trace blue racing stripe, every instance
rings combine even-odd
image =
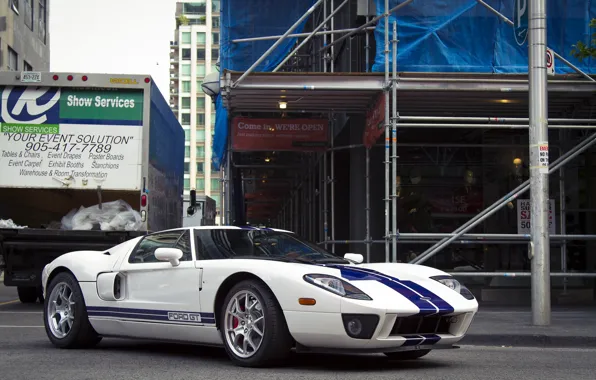
[[[350,280],[372,280],[377,281],[389,287],[408,299],[420,309],[419,315],[425,316],[430,315],[439,315],[453,313],[454,308],[438,296],[427,289],[411,281],[403,281],[397,278],[367,268],[342,266],[343,265],[325,265],[328,267],[339,269],[343,278]],[[426,297],[430,300],[421,299],[421,297]]]
[[[116,307],[102,307],[88,306],[87,311],[88,315],[92,317],[100,317],[102,316],[114,318],[145,320],[171,322],[177,322],[199,324],[215,324],[214,313],[205,313],[185,311],[156,310],[152,309],[140,309]],[[169,319],[169,313],[193,314],[200,315],[202,321],[197,321],[174,319]]]

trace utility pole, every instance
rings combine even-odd
[[[529,66],[529,130],[531,210],[531,247],[530,251],[531,263],[531,292],[533,324],[543,326],[550,325],[551,316],[550,293],[550,257],[549,218],[548,145],[548,106],[546,56],[547,28],[546,15],[546,0],[527,0],[529,4],[528,14],[529,24]],[[522,7],[526,4],[526,0],[517,0],[515,5]]]

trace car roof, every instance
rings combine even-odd
[[[262,227],[256,227],[247,225],[245,226],[192,226],[182,227],[164,230],[157,231],[151,232],[154,233],[165,232],[170,231],[189,230],[193,229],[200,230],[255,230],[270,231],[286,233],[294,233],[291,231],[281,229]]]

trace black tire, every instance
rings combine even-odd
[[[394,360],[414,360],[422,357],[428,354],[432,350],[418,350],[414,351],[391,352],[384,353],[389,359]]]
[[[20,287],[17,287],[18,296],[21,303],[25,303],[26,304],[30,303],[34,303],[37,301],[38,297],[38,292],[36,287],[24,287],[18,286]]]
[[[98,335],[89,322],[85,303],[81,289],[75,277],[71,274],[66,272],[62,272],[52,279],[47,289],[44,301],[44,324],[47,336],[53,345],[59,348],[73,349],[76,348],[89,348],[94,346],[100,342],[102,338]],[[73,293],[74,309],[74,321],[71,330],[62,338],[55,336],[52,331],[49,324],[48,312],[50,303],[51,295],[56,286],[63,283],[69,286]]]
[[[255,280],[245,280],[235,285],[227,294],[220,311],[219,323],[221,336],[226,352],[234,364],[243,367],[262,367],[273,366],[282,362],[289,357],[294,342],[289,332],[283,313],[280,306],[272,292],[264,285],[260,282]],[[263,339],[257,351],[251,356],[247,358],[243,358],[235,354],[230,347],[225,335],[226,325],[225,327],[226,307],[234,295],[243,290],[248,290],[254,294],[262,306],[262,310],[265,318],[265,329]]]

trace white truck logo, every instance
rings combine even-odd
[[[37,104],[37,101],[46,93],[51,89],[45,88],[27,87],[22,93],[12,109],[8,110],[8,102],[10,95],[15,87],[7,86],[2,92],[1,116],[4,123],[19,123],[42,124],[47,121],[47,116],[44,114],[51,109],[60,99],[60,89],[58,89],[52,98],[46,104]],[[22,113],[26,108],[26,113]],[[34,119],[29,119],[30,116]]]

